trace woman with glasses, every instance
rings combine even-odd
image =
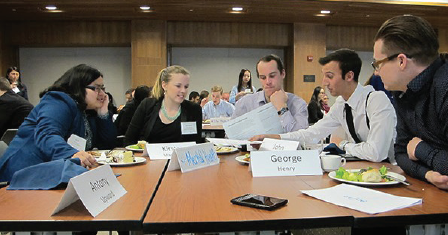
[[[74,176],[97,164],[96,160],[88,153],[84,151],[83,144],[77,149],[71,146],[68,142],[85,143],[85,150],[89,150],[95,147],[102,149],[113,149],[116,136],[116,130],[112,121],[112,117],[108,110],[109,99],[105,92],[103,76],[97,69],[81,64],[70,69],[51,86],[40,93],[41,101],[31,112],[19,128],[16,136],[0,160],[0,181],[9,181],[21,171],[39,165],[48,172],[39,172],[39,167],[30,172],[37,174],[41,173],[43,178],[49,173],[58,175],[55,172],[67,169]],[[55,169],[48,171],[48,165],[42,164],[54,162]]]
[[[150,143],[163,143],[192,141],[201,142],[202,120],[202,108],[197,104],[187,100],[188,91],[190,76],[188,71],[184,68],[180,66],[170,66],[160,71],[152,91],[152,98],[148,98],[143,100],[138,107],[127,129],[124,141],[126,145],[135,144],[140,140],[144,140]]]

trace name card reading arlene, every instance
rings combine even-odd
[[[270,151],[268,150],[277,151],[296,150],[299,146],[299,142],[297,141],[282,140],[267,138],[265,138],[262,143],[259,149],[261,151]]]
[[[173,153],[170,161],[167,170],[170,171],[181,169],[182,173],[199,169],[214,165],[216,165],[220,162],[212,143],[204,143],[206,144],[201,144],[193,146],[188,147],[176,148]]]
[[[251,165],[253,177],[278,176],[310,175],[322,175],[322,171],[319,156],[317,150],[297,150],[293,151],[251,151]]]
[[[175,143],[170,143],[150,144],[146,144],[144,151],[142,156],[149,156],[150,160],[166,159],[170,159],[174,149],[181,147],[184,147],[196,145],[196,143],[194,142],[179,142]]]
[[[105,165],[84,173],[71,179],[70,180],[66,190],[59,204],[53,213],[53,215],[57,213],[74,202],[80,199],[86,208],[93,217],[95,217],[120,198],[127,192],[118,181],[111,168],[108,164]]]

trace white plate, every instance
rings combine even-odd
[[[143,152],[144,149],[136,149],[129,147],[132,146],[137,146],[135,145],[129,145],[125,147],[126,150],[138,152]]]
[[[218,154],[226,154],[235,152],[239,151],[238,148],[232,147],[222,147],[214,146],[215,150],[217,153]]]
[[[88,153],[92,155],[93,157],[98,158],[100,157],[103,152],[106,153],[110,151],[111,150],[91,150],[89,151],[85,151]]]
[[[333,179],[341,182],[359,185],[369,186],[386,185],[392,185],[400,183],[397,181],[381,182],[377,183],[365,182],[359,182],[351,181],[343,179],[336,178],[336,171],[333,171],[329,173],[328,176]],[[391,172],[387,172],[386,176],[387,175],[392,175],[390,176],[395,177],[404,181],[406,180],[406,177],[397,173]],[[347,169],[348,172],[356,172],[362,170],[360,169]]]
[[[245,155],[241,155],[239,156],[238,156],[234,159],[237,159],[235,160],[243,164],[249,164],[250,162],[251,161],[247,161],[245,160],[246,156]]]
[[[98,163],[103,165],[108,164],[112,166],[126,166],[138,164],[145,162],[146,162],[146,158],[142,157],[134,157],[135,161],[136,162],[126,163],[109,163],[102,161],[98,162]]]

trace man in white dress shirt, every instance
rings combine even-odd
[[[339,148],[348,154],[363,159],[375,162],[380,162],[388,158],[390,162],[394,162],[394,155],[393,146],[396,134],[396,115],[393,106],[383,91],[374,91],[372,86],[362,86],[358,83],[358,79],[362,63],[361,59],[355,51],[348,49],[340,49],[320,59],[319,62],[322,66],[323,80],[323,85],[327,87],[332,96],[338,96],[335,103],[331,108],[328,114],[308,129],[296,131],[278,135],[263,135],[255,136],[250,140],[261,140],[265,138],[273,138],[289,140],[298,140],[302,145],[307,144],[315,144],[319,141],[327,136],[340,127],[344,130],[348,138],[337,143]]]

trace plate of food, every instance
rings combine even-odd
[[[235,152],[239,151],[238,148],[232,147],[226,147],[218,146],[214,146],[215,150],[217,153],[218,154],[226,154]]]
[[[146,145],[146,141],[138,141],[138,143],[133,145],[129,145],[125,147],[127,150],[132,151],[139,152],[143,152]]]
[[[370,167],[363,169],[345,169],[341,166],[337,171],[333,171],[328,174],[329,177],[333,179],[341,182],[359,185],[367,186],[390,185],[397,184],[401,181],[405,181],[406,177],[397,173],[389,172],[385,166],[380,167],[379,169]]]
[[[111,150],[92,150],[88,151],[85,151],[94,157],[97,158],[101,157],[102,152],[103,153],[108,154],[106,153],[111,152]]]
[[[250,162],[250,155],[248,152],[247,154],[238,156],[234,159],[237,159],[235,160],[243,164],[249,164]]]
[[[133,165],[141,163],[146,162],[146,159],[143,157],[134,157],[132,151],[118,150],[112,150],[104,157],[105,156],[99,157],[101,158],[96,161],[100,164],[108,164],[112,166],[124,166]]]

